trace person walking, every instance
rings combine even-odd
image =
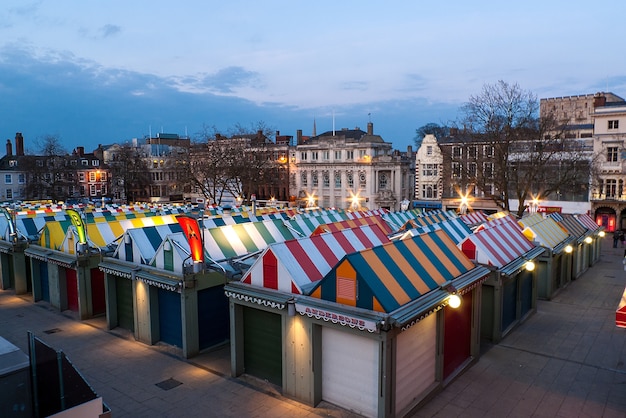
[[[613,236],[613,248],[617,248],[617,246],[619,239],[619,230],[615,230]]]

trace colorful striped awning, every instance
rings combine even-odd
[[[452,219],[456,218],[456,215],[452,216],[450,213],[441,211],[435,213],[431,212],[427,212],[426,214],[416,217],[407,221],[399,230],[406,230],[406,229],[422,227]]]
[[[310,296],[347,305],[370,310],[389,313],[423,296],[475,268],[474,264],[461,252],[443,231],[438,231],[389,243],[346,255],[330,272],[311,289]]]
[[[442,229],[457,245],[468,236],[472,234],[472,232],[467,224],[463,222],[459,217],[454,219],[450,219],[445,221],[413,229],[408,230],[405,234],[401,236],[401,239],[405,239],[413,236],[431,232]]]
[[[242,282],[252,285],[294,293],[303,294],[311,284],[321,279],[347,254],[389,242],[384,232],[376,225],[368,225],[360,227],[349,229],[287,241],[270,245],[242,278]]]
[[[552,218],[545,218],[540,214],[534,214],[518,220],[518,222],[523,229],[523,233],[531,241],[537,242],[539,245],[553,250],[563,242],[568,239],[568,233],[561,228]]]
[[[488,221],[488,216],[482,211],[473,211],[460,216],[460,219],[466,224],[470,226],[478,225],[484,223]]]
[[[623,328],[626,328],[626,289],[625,289],[620,301],[620,302],[616,311],[616,326]]]
[[[589,215],[585,214],[578,214],[574,215],[578,221],[582,224],[588,229],[595,232],[599,230],[601,228]]]
[[[397,212],[389,212],[383,215],[383,219],[388,222],[390,226],[393,231],[399,231],[403,225],[410,220],[420,216],[422,214],[421,210],[417,209],[412,209],[412,210]]]
[[[354,218],[354,219],[320,225],[313,231],[311,235],[317,235],[323,233],[330,232],[357,227],[365,225],[378,225],[385,233],[387,235],[391,233],[391,229],[388,225],[382,218],[380,215],[373,215],[373,216]]]
[[[563,228],[580,243],[591,232],[581,224],[574,216],[570,215],[563,215],[559,214],[560,219],[556,222]]]
[[[171,223],[162,225],[148,226],[126,230],[120,243],[114,253],[112,257],[139,264],[148,264],[153,258],[157,250],[167,236],[176,233],[183,231],[178,223]]]
[[[481,264],[493,266],[501,268],[520,257],[524,256],[528,252],[534,249],[535,247],[522,232],[520,225],[516,222],[505,222],[498,225],[475,232],[462,241],[460,246],[463,252],[471,259]]]

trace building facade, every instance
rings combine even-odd
[[[366,133],[359,128],[331,131],[305,138],[299,130],[296,146],[292,149],[290,160],[293,171],[290,175],[292,179],[298,206],[305,207],[333,207],[341,209],[379,209],[400,210],[402,201],[414,199],[414,156],[410,146],[405,154],[392,149],[392,145],[373,133],[373,124],[369,122]]]

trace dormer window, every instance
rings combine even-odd
[[[99,160],[92,160],[92,166],[99,166]]]
[[[12,167],[16,167],[17,165],[17,161],[15,160],[10,160],[9,162],[9,166]]]

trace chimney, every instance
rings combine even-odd
[[[80,146],[78,147],[76,147],[76,151],[79,157],[83,157],[84,155],[84,147]]]
[[[11,139],[7,139],[6,148],[6,155],[8,156],[12,156],[12,144],[10,140]]]
[[[606,105],[606,97],[603,92],[602,94],[600,91],[600,93],[596,93],[594,97],[594,101],[593,104],[594,108],[598,107],[602,107]]]
[[[369,135],[373,135],[373,124],[372,122],[368,122],[367,127],[367,134]]]
[[[412,156],[412,146],[410,145],[408,146],[407,147],[407,154],[409,157]]]
[[[16,156],[23,156],[24,154],[24,148],[23,137],[22,133],[18,132],[15,137],[16,147]]]
[[[296,135],[297,142],[296,143],[297,145],[301,145],[302,143],[302,130],[300,129],[298,129]]]

